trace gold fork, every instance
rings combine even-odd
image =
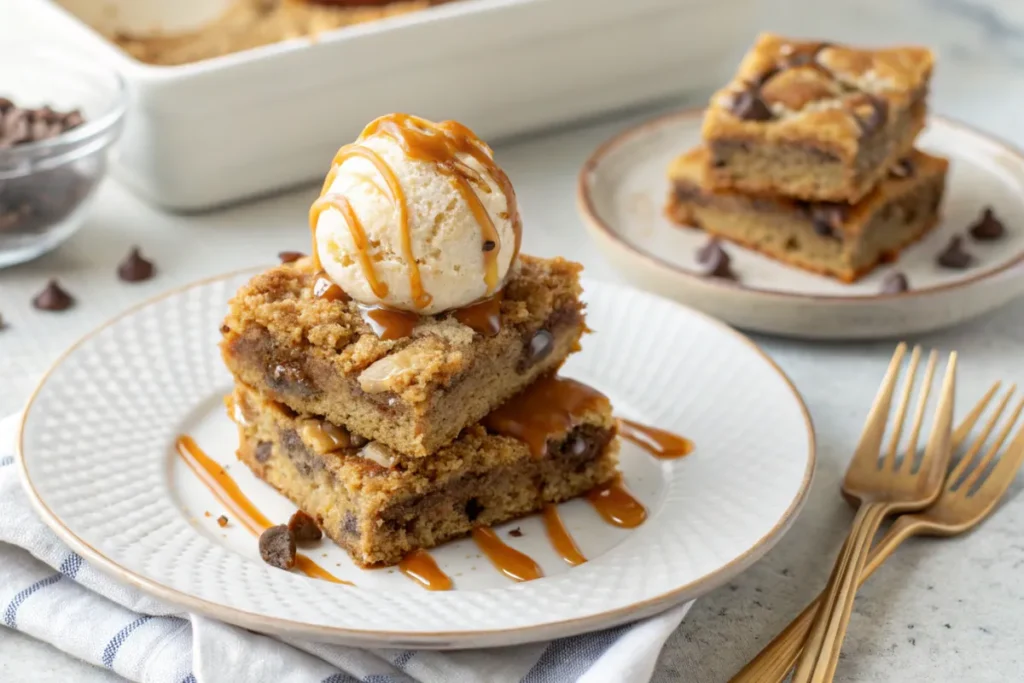
[[[1017,403],[1008,420],[984,455],[979,454],[1002,416],[1015,390],[1012,386],[998,404],[994,413],[957,465],[952,469],[936,502],[923,512],[899,516],[872,550],[859,581],[863,582],[881,566],[902,542],[915,535],[953,536],[971,529],[987,517],[1012,483],[1024,457],[1024,425],[1019,429],[1010,445],[991,471],[985,474],[1016,423],[1024,407],[1024,398]],[[732,679],[730,683],[781,683],[795,664],[812,622],[818,601],[811,604]],[[962,446],[1001,385],[996,382],[956,429],[953,436],[954,451]]]
[[[887,452],[881,464],[879,458],[893,395],[902,362],[906,352],[906,344],[901,343],[896,349],[843,481],[842,490],[846,497],[860,502],[851,530],[836,562],[817,615],[797,664],[793,683],[824,683],[832,679],[851,613],[859,577],[863,570],[872,539],[885,517],[892,514],[923,509],[938,497],[950,454],[956,367],[956,352],[950,354],[932,429],[922,459],[915,470],[914,463],[919,437],[938,354],[934,349],[930,354],[905,456],[897,460],[897,452],[921,355],[921,348],[917,345],[911,354],[908,372],[903,387]]]

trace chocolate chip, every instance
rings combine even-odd
[[[277,525],[267,529],[259,536],[259,549],[262,560],[272,566],[282,569],[290,569],[295,566],[296,547],[294,535],[286,525]]]
[[[469,521],[473,522],[477,519],[484,509],[484,508],[475,497],[468,500],[465,506],[465,513]]]
[[[513,537],[518,538],[522,537],[524,535],[519,526],[509,531],[509,536]]]
[[[713,238],[696,252],[697,261],[703,266],[702,274],[707,277],[714,277],[733,280],[737,279],[731,268],[731,259],[717,238]]]
[[[485,240],[482,246],[482,250],[485,252],[490,252],[496,248],[496,242],[492,240]]]
[[[888,118],[888,101],[873,95],[868,95],[866,101],[871,111],[865,114],[855,111],[854,116],[864,136],[870,135],[876,132],[884,126]]]
[[[361,448],[371,441],[367,438],[360,435],[353,433],[349,433],[349,443],[350,447],[355,448]]]
[[[782,70],[778,67],[771,67],[767,70],[754,76],[747,81],[751,89],[759,89],[765,85],[770,80]]]
[[[279,252],[278,256],[282,264],[291,263],[305,256],[303,253],[295,251],[283,251]]]
[[[260,463],[266,463],[271,457],[273,450],[272,443],[262,441],[257,444],[255,451],[255,459]]]
[[[63,131],[68,131],[84,123],[84,118],[80,111],[76,109],[66,114],[61,122]]]
[[[129,253],[122,262],[118,265],[117,272],[118,276],[122,281],[129,282],[136,282],[148,280],[152,277],[155,271],[154,264],[150,261],[143,258],[138,247],[133,247]]]
[[[528,368],[540,362],[549,356],[553,350],[554,346],[554,338],[551,332],[545,329],[540,329],[534,333],[529,342],[525,351],[524,368]]]
[[[63,311],[73,306],[75,302],[74,298],[60,286],[56,279],[51,279],[48,283],[45,289],[34,297],[32,302],[34,307],[40,310],[51,311]]]
[[[217,524],[222,528],[226,527],[230,521],[226,516],[222,515],[217,518]]]
[[[968,268],[974,263],[974,257],[963,249],[963,238],[959,236],[954,236],[947,246],[937,257],[937,263],[941,266],[947,268],[960,270]]]
[[[842,238],[841,227],[846,217],[847,210],[843,205],[827,203],[817,203],[806,206],[815,233],[821,236],[838,240]]]
[[[749,89],[741,92],[735,95],[730,108],[731,112],[740,119],[748,121],[770,121],[774,115],[755,90]]]
[[[1005,233],[1005,227],[1001,220],[996,217],[991,207],[986,207],[981,216],[975,223],[970,226],[969,231],[970,235],[975,239],[979,241],[990,241],[997,240],[1003,237]]]
[[[8,109],[12,108],[15,106],[13,101],[8,98],[4,97],[0,97],[0,113],[4,113]]]
[[[911,158],[904,158],[899,161],[890,169],[889,174],[892,177],[900,179],[905,179],[914,176],[915,168]]]
[[[907,278],[903,273],[894,271],[887,274],[883,279],[880,291],[884,294],[893,294],[908,291],[909,285]]]
[[[301,510],[297,510],[291,517],[287,525],[289,530],[293,533],[295,540],[299,542],[319,540],[324,536],[316,521],[309,515]]]

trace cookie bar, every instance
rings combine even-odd
[[[669,173],[673,186],[668,203],[668,216],[682,224],[702,228],[708,233],[756,250],[783,262],[847,282],[853,282],[882,262],[897,258],[900,250],[921,237],[936,225],[948,166],[947,160],[915,151],[894,166],[875,190],[854,206],[838,203],[811,203],[780,197],[758,197],[735,192],[706,190],[701,184],[702,172],[708,153],[704,148],[697,148],[679,157],[672,165]]]
[[[394,565],[412,549],[429,548],[469,533],[475,525],[493,525],[540,510],[545,503],[556,503],[578,496],[615,477],[618,448],[615,425],[607,399],[592,402],[576,413],[565,431],[552,434],[541,457],[534,456],[526,442],[490,433],[481,425],[468,426],[456,441],[428,458],[406,458],[376,441],[368,441],[322,419],[301,415],[239,383],[227,403],[241,433],[238,457],[257,475],[298,505],[361,566]]]
[[[578,264],[556,258],[549,260],[522,255],[505,285],[500,308],[500,332],[486,337],[449,314],[421,318],[409,337],[384,341],[374,333],[355,302],[317,298],[312,291],[316,275],[308,258],[274,268],[253,278],[233,299],[222,330],[222,354],[229,369],[240,380],[300,413],[315,414],[412,456],[426,456],[453,440],[464,427],[471,425],[541,375],[556,370],[577,346],[585,329]]]
[[[793,41],[773,34],[762,34],[741,64],[733,81],[713,96],[703,124],[703,138],[709,150],[705,166],[705,184],[710,188],[789,196],[806,200],[854,203],[863,198],[910,149],[925,120],[925,100],[935,57],[928,49],[917,47],[863,50],[826,43]]]

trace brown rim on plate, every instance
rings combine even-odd
[[[629,242],[599,216],[594,207],[586,177],[602,162],[604,157],[621,145],[653,128],[657,128],[667,123],[700,117],[704,115],[705,107],[692,107],[659,116],[621,131],[597,147],[582,165],[577,181],[577,205],[584,222],[594,235],[644,261],[648,265],[671,275],[685,276],[695,284],[722,290],[742,290],[785,299],[859,303],[868,301],[902,299],[929,295],[963,287],[990,278],[996,277],[1024,265],[1024,250],[1009,262],[995,268],[955,281],[918,289],[911,289],[904,292],[867,294],[859,296],[845,295],[811,294],[749,286],[739,282],[718,278],[708,278],[677,266]],[[964,123],[943,116],[929,115],[929,121],[936,121],[987,140],[1024,165],[1024,152],[1008,141]]]
[[[803,414],[808,440],[807,462],[800,487],[786,511],[769,531],[743,553],[710,574],[673,590],[634,604],[588,616],[551,622],[535,626],[479,631],[420,632],[367,630],[332,627],[263,615],[196,597],[148,578],[117,563],[76,535],[48,506],[36,489],[26,466],[25,423],[38,395],[56,368],[81,345],[115,323],[154,303],[188,290],[249,272],[258,273],[262,268],[247,268],[207,278],[173,289],[134,305],[85,335],[63,352],[44,374],[27,401],[16,441],[18,470],[28,497],[46,524],[69,546],[105,573],[158,598],[233,624],[259,631],[295,634],[337,642],[373,644],[387,638],[391,646],[442,649],[519,644],[604,629],[654,614],[700,596],[736,576],[763,556],[790,527],[806,501],[816,464],[816,441],[812,420],[801,395],[785,372],[748,337],[710,316],[684,306],[689,313],[699,316],[722,332],[733,336],[749,347],[766,362],[785,383]],[[326,584],[323,590],[365,590],[344,585]],[[464,640],[473,636],[481,640],[471,643]]]

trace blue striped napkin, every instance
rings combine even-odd
[[[0,421],[0,616],[2,625],[47,642],[87,663],[108,669],[128,679],[148,683],[220,683],[226,681],[272,681],[276,683],[535,683],[648,681],[665,640],[681,621],[691,605],[684,605],[635,624],[549,642],[494,649],[447,652],[400,650],[368,650],[260,635],[175,608],[101,574],[70,549],[36,516],[18,481],[13,452],[17,415]]]

